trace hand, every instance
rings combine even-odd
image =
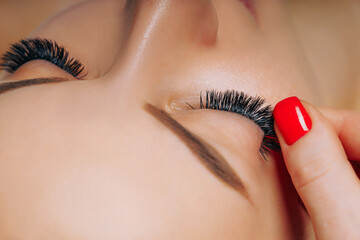
[[[296,189],[306,208],[312,221],[317,239],[322,240],[331,240],[360,239],[360,181],[351,165],[349,160],[360,161],[360,114],[353,111],[324,109],[319,110],[302,100],[303,105],[295,96],[279,102],[274,109],[275,129],[280,143],[286,166]]]

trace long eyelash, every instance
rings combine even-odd
[[[84,66],[78,60],[73,58],[69,56],[69,52],[62,46],[60,46],[54,41],[42,38],[31,38],[29,39],[24,39],[18,42],[11,45],[10,50],[5,53],[1,58],[0,69],[12,73],[26,63],[32,60],[37,60],[37,59],[49,61],[70,74],[79,79],[85,78],[86,74],[80,75],[84,71]]]
[[[202,93],[200,93],[200,109],[212,109],[226,111],[235,113],[240,114],[253,121],[263,130],[264,134],[263,140],[261,146],[259,150],[260,154],[266,159],[266,155],[270,154],[270,150],[274,150],[276,151],[280,150],[280,146],[274,129],[274,120],[272,114],[272,109],[270,105],[265,105],[265,100],[258,96],[254,97],[248,95],[242,92],[232,91],[228,91],[230,90],[224,92],[212,90],[213,91],[206,91],[205,102],[205,106],[203,100]]]

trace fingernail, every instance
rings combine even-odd
[[[312,126],[312,122],[308,114],[300,101],[297,97],[289,97],[279,102],[275,107],[273,112],[274,118],[279,129],[285,140],[288,145],[292,145],[294,143],[308,132],[310,131]]]

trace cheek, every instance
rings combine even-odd
[[[119,0],[117,1],[83,1],[78,5],[68,9],[49,19],[42,25],[29,35],[32,37],[44,37],[50,39],[56,40],[60,45],[64,45],[71,55],[82,62],[86,67],[87,79],[95,79],[107,72],[111,67],[116,57],[116,52],[118,52],[118,47],[125,32],[124,28],[125,14],[121,14],[121,10],[126,0]],[[106,36],[106,44],[104,41],[104,36]]]

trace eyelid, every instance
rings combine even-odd
[[[13,73],[24,64],[33,60],[44,60],[49,62],[53,64],[63,70],[69,73],[78,79],[83,79],[88,73],[81,75],[85,68],[83,64],[78,60],[70,56],[69,52],[65,48],[64,46],[60,45],[55,41],[49,39],[41,38],[27,38],[20,41],[11,45],[10,49],[1,57],[0,69],[8,72]]]
[[[174,98],[168,101],[168,104],[165,105],[166,110],[171,112],[172,111],[181,111],[192,110],[196,110],[200,109],[199,100],[199,96],[197,96],[191,95],[191,96],[176,98]]]
[[[20,81],[33,79],[40,78],[65,78],[69,80],[83,80],[81,79],[77,79],[72,75],[61,69],[55,65],[45,60],[34,60],[28,62],[23,65],[13,73],[9,73],[5,72],[5,77],[2,81]]]
[[[171,106],[172,110],[193,110],[206,109],[222,111],[238,114],[252,121],[260,127],[264,134],[263,140],[259,151],[265,160],[267,155],[269,155],[271,150],[280,151],[280,146],[276,136],[273,124],[272,107],[266,103],[264,99],[258,96],[253,97],[243,92],[239,92],[234,90],[219,91],[213,90],[205,91],[204,95],[201,91],[196,101],[191,97],[187,99],[182,98],[171,102]]]
[[[243,149],[246,149],[246,154],[250,153],[257,154],[262,143],[262,139],[264,135],[261,129],[256,124],[242,116],[227,112],[216,111],[207,109],[197,109],[199,110],[185,111],[180,111],[177,113],[172,113],[172,116],[185,126],[186,126],[194,132],[201,136],[208,141],[212,142],[231,150],[232,152],[236,152],[238,157],[244,153]]]
[[[241,179],[222,155],[211,145],[185,128],[185,127],[166,112],[150,104],[145,104],[144,109],[167,127],[177,135],[194,154],[198,156],[199,160],[213,173],[236,190],[241,193],[244,197],[248,199],[251,204],[253,204],[250,198],[247,190],[242,180]]]
[[[263,130],[264,134],[263,140],[259,151],[262,156],[266,160],[266,155],[269,155],[271,150],[280,151],[280,145],[277,138],[274,128],[274,119],[272,113],[273,109],[270,105],[266,103],[265,99],[259,96],[253,96],[249,95],[244,92],[239,92],[234,90],[230,90],[222,91],[210,90],[212,91],[206,91],[205,99],[204,101],[200,92],[200,107],[202,108],[218,110],[222,111],[226,111],[234,113],[239,114],[251,120],[259,126]]]

